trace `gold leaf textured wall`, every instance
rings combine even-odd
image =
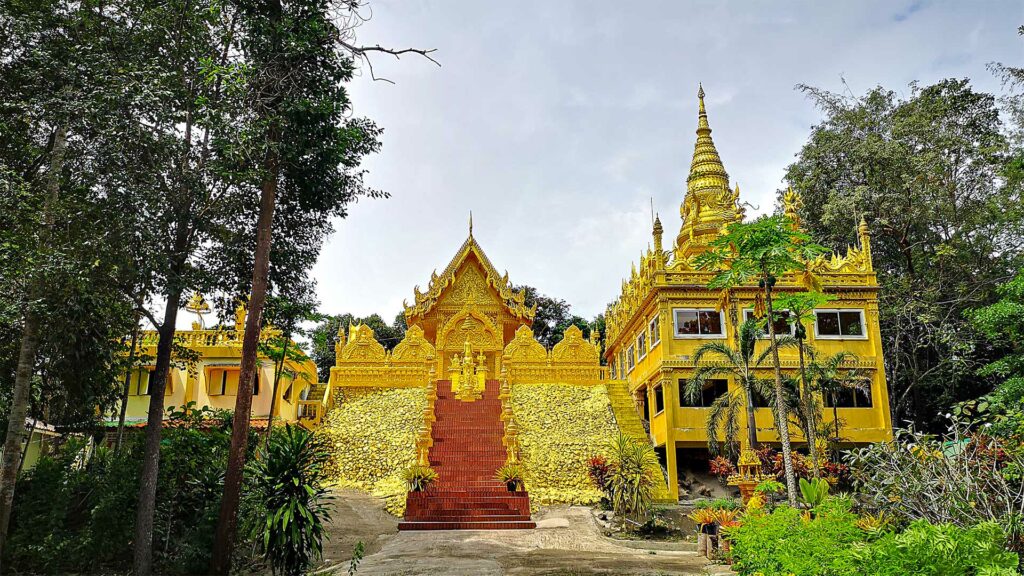
[[[611,441],[618,433],[605,386],[589,386],[565,384],[513,384],[511,396],[514,417],[519,428],[519,439],[527,486],[533,506],[557,503],[590,504],[598,502],[603,494],[592,485],[587,473],[587,460],[595,454],[608,455]]]
[[[421,388],[348,388],[339,393],[334,408],[327,414],[318,434],[324,437],[333,450],[329,467],[330,476],[339,486],[358,488],[384,499],[387,511],[399,516],[404,513],[406,488],[402,476],[403,471],[416,460],[415,441],[426,403],[425,391]]]

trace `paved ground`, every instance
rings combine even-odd
[[[706,575],[706,562],[692,551],[693,545],[688,543],[618,542],[602,535],[588,508],[563,506],[548,508],[533,517],[539,522],[537,530],[515,531],[491,531],[397,532],[397,520],[383,511],[378,502],[371,497],[354,491],[338,492],[333,522],[330,527],[331,541],[325,549],[325,566],[321,574],[347,574],[352,551],[357,541],[364,541],[367,555],[358,567],[358,576],[519,576],[534,575],[581,576],[594,574],[635,575]]]

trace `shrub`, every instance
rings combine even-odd
[[[298,426],[289,425],[276,430],[267,446],[250,466],[254,487],[265,503],[262,526],[258,534],[264,556],[275,574],[304,575],[321,557],[325,522],[330,520],[328,505],[330,497],[324,485],[329,457],[328,450],[318,439]]]
[[[616,459],[616,465],[611,481],[613,506],[616,513],[635,519],[646,516],[652,506],[654,485],[653,474],[659,465],[654,451],[650,444],[644,441],[639,441],[627,435],[620,433],[611,447]]]
[[[709,461],[709,469],[711,474],[717,476],[723,480],[730,475],[735,473],[736,469],[730,460],[722,456],[717,456]]]
[[[598,489],[607,494],[612,472],[612,468],[607,459],[602,454],[590,457],[587,463],[588,474],[591,480]]]
[[[815,518],[807,521],[799,510],[784,505],[778,506],[771,514],[755,513],[746,515],[741,525],[729,529],[735,569],[745,575],[761,572],[765,574],[790,574],[797,576],[841,575],[859,573],[844,571],[848,567],[851,545],[863,539],[863,533],[856,525],[857,517],[850,512],[850,501],[833,497],[821,505]]]
[[[908,574],[927,576],[965,575],[1013,576],[1017,574],[1018,556],[1004,548],[1005,536],[1002,529],[995,523],[987,522],[968,528],[961,528],[951,524],[932,524],[921,519],[913,523],[902,533],[886,533],[873,543],[854,547],[850,556],[850,573],[869,574],[876,576],[904,576]]]
[[[814,508],[820,505],[828,495],[830,485],[824,478],[808,480],[800,477],[799,486],[802,502],[811,508]]]
[[[131,565],[136,500],[138,493],[142,435],[130,431],[120,452],[98,448],[88,459],[80,442],[68,442],[57,455],[42,458],[36,466],[23,474],[16,493],[5,560],[8,565],[26,573],[58,573],[81,572],[83,566],[94,572],[125,572]],[[153,536],[154,561],[159,572],[167,574],[205,573],[208,569],[230,442],[230,412],[190,408],[170,411],[162,432],[161,455]],[[247,497],[239,513],[241,524],[250,523],[259,503]],[[248,446],[256,446],[256,432],[252,433]],[[239,551],[252,547],[238,546]]]
[[[1024,469],[1024,453],[1013,450],[1005,440],[972,436],[965,426],[954,422],[946,435],[938,437],[907,430],[897,431],[895,441],[875,444],[849,452],[847,458],[856,487],[869,508],[887,512],[903,523],[923,519],[935,524],[950,523],[963,527],[971,527],[979,521],[991,521],[1007,526],[1011,544],[1020,545],[1021,519],[1024,514],[1024,483],[1014,476],[1014,470]]]

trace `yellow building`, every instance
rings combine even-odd
[[[672,495],[677,496],[679,470],[699,467],[707,443],[706,426],[707,406],[716,397],[739,385],[729,379],[709,382],[699,401],[691,403],[682,392],[694,371],[693,354],[703,343],[718,340],[732,345],[738,324],[753,313],[757,285],[733,289],[732,306],[719,311],[720,291],[706,288],[714,273],[696,268],[694,261],[728,224],[743,220],[744,211],[739,201],[739,187],[730,188],[729,179],[712,139],[701,88],[696,143],[686,191],[680,210],[682,225],[672,247],[664,249],[660,219],[656,217],[653,228],[653,250],[648,249],[623,285],[620,297],[607,308],[606,358],[613,379],[624,379],[650,428],[650,434],[669,472]],[[821,280],[825,293],[836,297],[824,308],[816,310],[813,326],[808,326],[808,344],[824,354],[846,351],[858,356],[856,364],[870,375],[870,396],[852,392],[837,402],[843,437],[854,444],[891,439],[892,431],[878,320],[878,286],[871,262],[870,239],[867,226],[861,222],[858,247],[850,247],[845,254],[819,258],[810,265]],[[756,409],[757,440],[769,443],[778,441],[770,409]],[[780,352],[783,369],[795,375],[798,364],[797,351],[784,349]],[[780,278],[776,292],[802,291],[795,277]],[[800,198],[791,193],[786,195],[786,213],[797,222],[796,209]],[[831,422],[833,412],[827,398],[824,422]],[[790,431],[796,443],[804,439],[794,426]],[[746,438],[746,419],[742,418],[739,438]],[[770,362],[762,376],[771,377]]]
[[[180,345],[197,355],[197,361],[190,365],[182,359],[174,359],[166,383],[164,405],[166,410],[194,403],[197,408],[234,410],[237,393],[245,318],[245,311],[240,308],[236,313],[235,326],[231,328],[203,329],[201,322],[194,322],[191,330],[178,330],[175,337]],[[307,397],[317,384],[317,370],[314,362],[309,358],[299,361],[288,359],[284,362],[278,384],[279,396],[271,416],[271,397],[277,364],[269,358],[260,354],[252,404],[252,417],[256,426],[264,426],[272,418],[285,422],[301,421],[310,427],[316,423],[319,402],[308,401]],[[149,385],[155,367],[151,362],[155,357],[159,337],[157,331],[144,331],[139,334],[138,357],[150,359],[151,363],[136,368],[131,375],[125,421],[128,426],[142,426],[146,421],[150,402]],[[116,426],[121,408],[117,405],[107,416],[107,426]],[[208,310],[208,306],[195,296],[187,309]],[[281,335],[275,328],[264,328],[263,338]]]

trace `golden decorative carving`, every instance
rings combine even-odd
[[[516,332],[514,337],[505,348],[503,354],[503,359],[507,362],[547,362],[548,354],[546,350],[540,343],[535,340],[532,329],[527,326],[522,326]]]
[[[394,348],[391,354],[391,358],[392,362],[421,362],[433,359],[436,354],[435,348],[424,336],[424,332],[422,328],[418,326],[412,326],[407,329],[404,339]]]
[[[531,322],[535,314],[536,306],[529,308],[524,305],[525,293],[521,291],[514,291],[509,282],[507,273],[503,275],[498,273],[474,238],[470,234],[450,263],[440,275],[432,273],[426,292],[420,292],[418,285],[414,290],[414,304],[405,303],[405,315],[410,325],[421,319],[440,302],[442,294],[450,287],[457,283],[458,274],[472,274],[480,271],[468,261],[475,260],[480,266],[483,283],[494,295],[496,301],[501,303],[512,317]],[[477,279],[471,278],[467,285],[471,285]]]
[[[361,363],[384,362],[386,355],[384,348],[375,338],[374,331],[367,325],[361,324],[349,327],[348,342],[342,350],[339,363],[346,363],[357,362]]]
[[[599,364],[599,356],[598,349],[590,342],[584,339],[582,331],[578,326],[572,325],[566,329],[562,340],[555,345],[551,352],[552,362],[569,363],[594,363]]]
[[[473,348],[478,350],[495,351],[502,349],[502,342],[500,332],[487,316],[479,311],[466,305],[459,313],[451,317],[440,331],[437,340],[439,349],[446,351],[459,350],[463,348],[463,343],[468,341]]]

